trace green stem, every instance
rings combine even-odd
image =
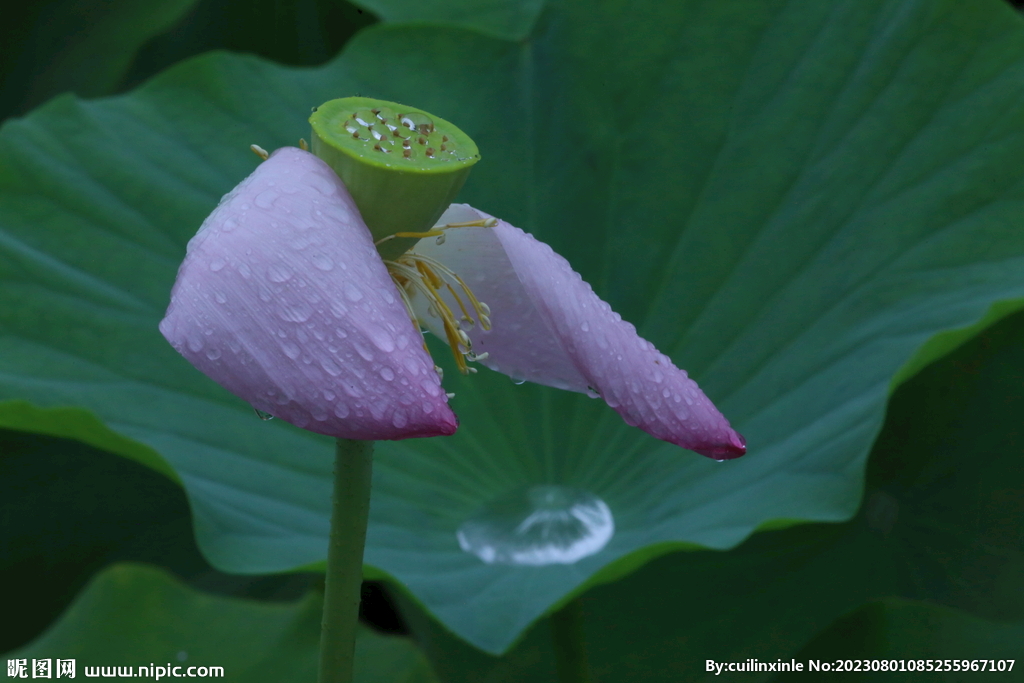
[[[362,441],[338,439],[336,446],[331,523],[325,586],[320,653],[319,683],[351,683],[353,679],[355,646],[362,579],[362,567],[371,492],[373,441]]]
[[[590,683],[592,680],[586,654],[583,625],[584,621],[581,601],[577,597],[550,616],[558,679],[559,683]]]

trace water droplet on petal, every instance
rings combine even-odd
[[[274,416],[270,414],[253,407],[255,413],[261,420],[266,421],[274,419]]]
[[[319,363],[327,373],[333,376],[339,376],[341,373],[341,368],[329,358],[322,358]]]
[[[372,361],[374,358],[372,352],[357,342],[353,342],[353,347],[362,358],[367,361]]]
[[[510,376],[511,381],[516,385],[521,385],[525,383],[526,381],[525,379],[513,376]]]
[[[588,322],[587,321],[583,321],[580,325],[580,329],[584,332],[585,332],[589,331],[590,327]]]
[[[344,402],[340,402],[335,404],[334,411],[335,415],[340,418],[344,419],[348,417],[350,413],[348,406]]]
[[[543,566],[555,564],[571,564],[602,550],[614,535],[614,521],[610,508],[599,498],[583,490],[557,485],[541,485],[519,490],[484,506],[457,529],[457,540],[464,551],[477,556],[485,563],[526,566]]]
[[[324,254],[314,254],[311,259],[312,262],[315,267],[323,271],[329,271],[333,269],[334,263],[330,257]]]
[[[206,350],[206,355],[209,360],[216,360],[220,358],[222,354],[221,350],[215,347],[211,347]]]
[[[224,293],[220,291],[216,291],[214,294],[214,297],[217,303],[224,304],[228,301]]]
[[[243,278],[248,279],[251,277],[251,270],[247,264],[243,263],[238,263],[238,271],[242,276]]]
[[[359,301],[363,298],[363,294],[356,284],[347,281],[344,286],[344,292],[347,299],[353,302]]]
[[[397,428],[402,428],[408,424],[408,417],[404,410],[399,409],[394,412],[392,419],[392,424]]]
[[[394,352],[395,346],[395,342],[391,334],[382,328],[372,327],[368,331],[371,340],[378,348],[386,353]]]
[[[290,359],[294,360],[298,359],[301,354],[299,347],[292,343],[287,341],[282,341],[281,346],[284,352]]]
[[[225,265],[225,260],[217,258],[210,262],[209,266],[211,271],[217,272],[221,270]]]
[[[383,379],[387,381],[392,381],[395,376],[394,372],[389,367],[385,366],[380,369],[380,374]]]
[[[268,189],[257,195],[254,201],[257,207],[265,209],[270,209],[276,200],[280,195],[277,191]]]

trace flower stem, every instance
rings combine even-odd
[[[371,492],[373,441],[363,441],[338,439],[336,445],[331,522],[326,574],[320,652],[319,683],[351,683],[353,679],[355,645],[362,580],[362,567]]]
[[[558,678],[559,683],[590,683],[592,679],[587,659],[584,637],[582,604],[578,597],[568,603],[550,617]]]

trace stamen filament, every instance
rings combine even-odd
[[[448,267],[431,257],[410,252],[405,254],[401,258],[428,265],[432,269],[438,270],[456,282],[466,295],[473,307],[481,326],[485,330],[490,330],[490,308],[478,300],[463,279]]]
[[[398,232],[384,237],[374,243],[375,247],[387,241],[397,238],[423,238],[439,236],[443,235],[443,231],[436,229],[424,232]]]
[[[486,218],[473,221],[458,223],[450,223],[440,227],[444,229],[450,228],[473,227],[494,227],[497,223],[497,219],[493,218]]]
[[[490,309],[486,304],[479,301],[464,280],[448,267],[434,258],[409,251],[395,259],[384,261],[401,294],[407,312],[412,320],[419,326],[419,321],[412,306],[410,286],[425,296],[428,315],[439,319],[461,375],[476,371],[468,366],[466,362],[486,358],[487,354],[474,355],[470,337],[462,328],[461,323],[472,325],[478,322],[483,330],[491,330]],[[498,223],[494,217],[472,221],[439,225],[426,232],[398,232],[387,236],[375,242],[375,246],[396,238],[411,238],[422,239],[437,236],[439,245],[444,238],[444,231],[451,228],[474,227],[493,227]],[[442,289],[447,289],[462,315],[462,319],[456,319],[455,314],[441,294]],[[468,299],[469,307],[465,302],[462,295]],[[421,337],[424,331],[420,328]]]
[[[420,291],[437,311],[442,322],[448,344],[452,350],[459,371],[463,374],[468,374],[463,348],[469,349],[468,338],[459,327],[451,310],[436,291],[441,287],[433,287],[430,281],[430,276],[441,280],[425,266],[414,269],[402,263],[394,261],[384,261],[389,269],[399,274]]]

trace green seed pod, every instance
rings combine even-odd
[[[450,122],[418,109],[391,102],[359,97],[332,100],[315,109],[309,120],[312,127],[312,152],[332,167],[348,188],[376,242],[398,232],[424,232],[429,230],[454,199],[480,155],[472,139]],[[380,243],[379,250],[384,258],[394,258],[415,244],[415,238],[396,238]]]

